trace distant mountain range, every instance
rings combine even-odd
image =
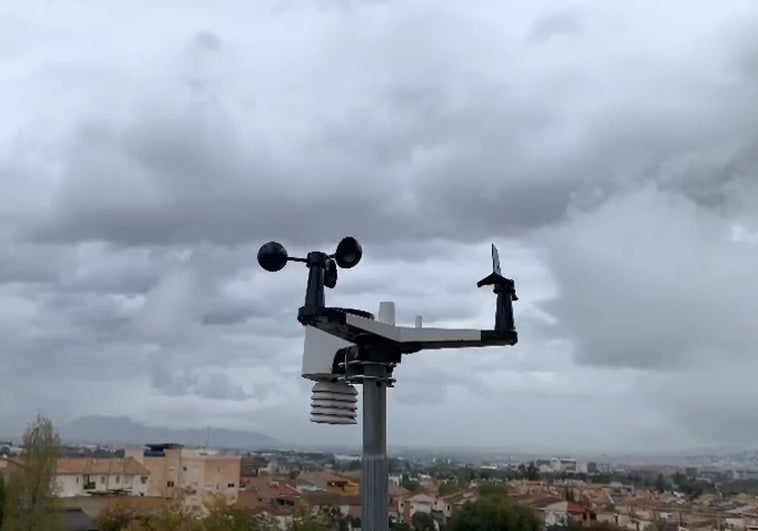
[[[142,445],[150,443],[178,443],[190,446],[203,446],[208,442],[210,447],[248,449],[273,448],[280,447],[282,443],[267,435],[258,432],[233,430],[217,428],[193,429],[174,429],[144,425],[134,421],[127,417],[85,416],[58,428],[63,442],[95,444],[119,444]]]

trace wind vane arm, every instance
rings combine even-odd
[[[519,339],[515,327],[512,302],[518,299],[515,292],[515,283],[501,274],[499,255],[497,248],[492,244],[492,257],[493,271],[477,283],[478,287],[491,285],[497,297],[495,324],[494,329],[485,330],[477,329],[454,329],[394,326],[376,321],[370,316],[361,315],[352,310],[338,309],[327,310],[335,313],[328,324],[322,322],[318,325],[337,337],[350,342],[359,343],[362,338],[371,337],[406,354],[426,350],[504,345],[515,345]]]

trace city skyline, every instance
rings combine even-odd
[[[305,284],[304,271],[287,268],[273,279],[254,260],[260,244],[276,238],[297,254],[331,245],[347,234],[360,239],[364,253],[360,266],[343,272],[327,303],[377,311],[381,300],[395,301],[399,321],[410,325],[420,313],[426,325],[491,327],[493,299],[474,283],[489,271],[489,244],[499,246],[503,273],[517,282],[517,347],[410,355],[397,368],[398,385],[388,392],[391,445],[481,445],[507,448],[558,443],[568,449],[613,452],[750,445],[758,436],[752,405],[758,398],[752,312],[758,256],[756,107],[758,4],[735,0],[712,5],[642,2],[483,2],[473,6],[452,2],[228,2],[223,9],[173,0],[112,5],[40,0],[6,6],[0,13],[6,32],[0,42],[4,65],[0,134],[0,328],[0,433],[17,432],[40,411],[61,425],[85,415],[122,415],[157,426],[256,430],[285,441],[359,444],[361,427],[318,426],[308,422],[311,383],[300,378],[303,331],[295,319]]]

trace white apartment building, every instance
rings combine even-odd
[[[123,459],[115,458],[62,458],[58,460],[54,479],[58,497],[90,496],[94,494],[117,493],[136,496],[146,496],[148,486],[149,470],[135,459],[128,457]]]

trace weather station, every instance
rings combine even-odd
[[[290,257],[284,246],[277,242],[268,242],[259,249],[257,258],[261,267],[270,272],[280,271],[289,262],[304,263],[308,270],[308,277],[304,305],[298,309],[297,319],[305,328],[302,376],[315,382],[313,387],[310,418],[312,422],[338,425],[357,424],[357,384],[363,387],[363,399],[361,501],[362,505],[361,528],[365,531],[386,531],[389,526],[389,494],[386,425],[386,390],[394,385],[393,371],[404,355],[430,350],[516,345],[517,341],[512,303],[517,300],[514,281],[501,275],[498,249],[492,244],[492,272],[477,283],[477,287],[492,286],[496,299],[494,329],[453,329],[424,327],[421,316],[417,316],[413,327],[397,326],[395,320],[395,306],[393,302],[380,302],[377,317],[365,310],[326,306],[325,288],[334,289],[337,283],[338,269],[349,269],[356,266],[362,258],[362,247],[354,237],[344,237],[332,254],[313,250],[304,257]]]

